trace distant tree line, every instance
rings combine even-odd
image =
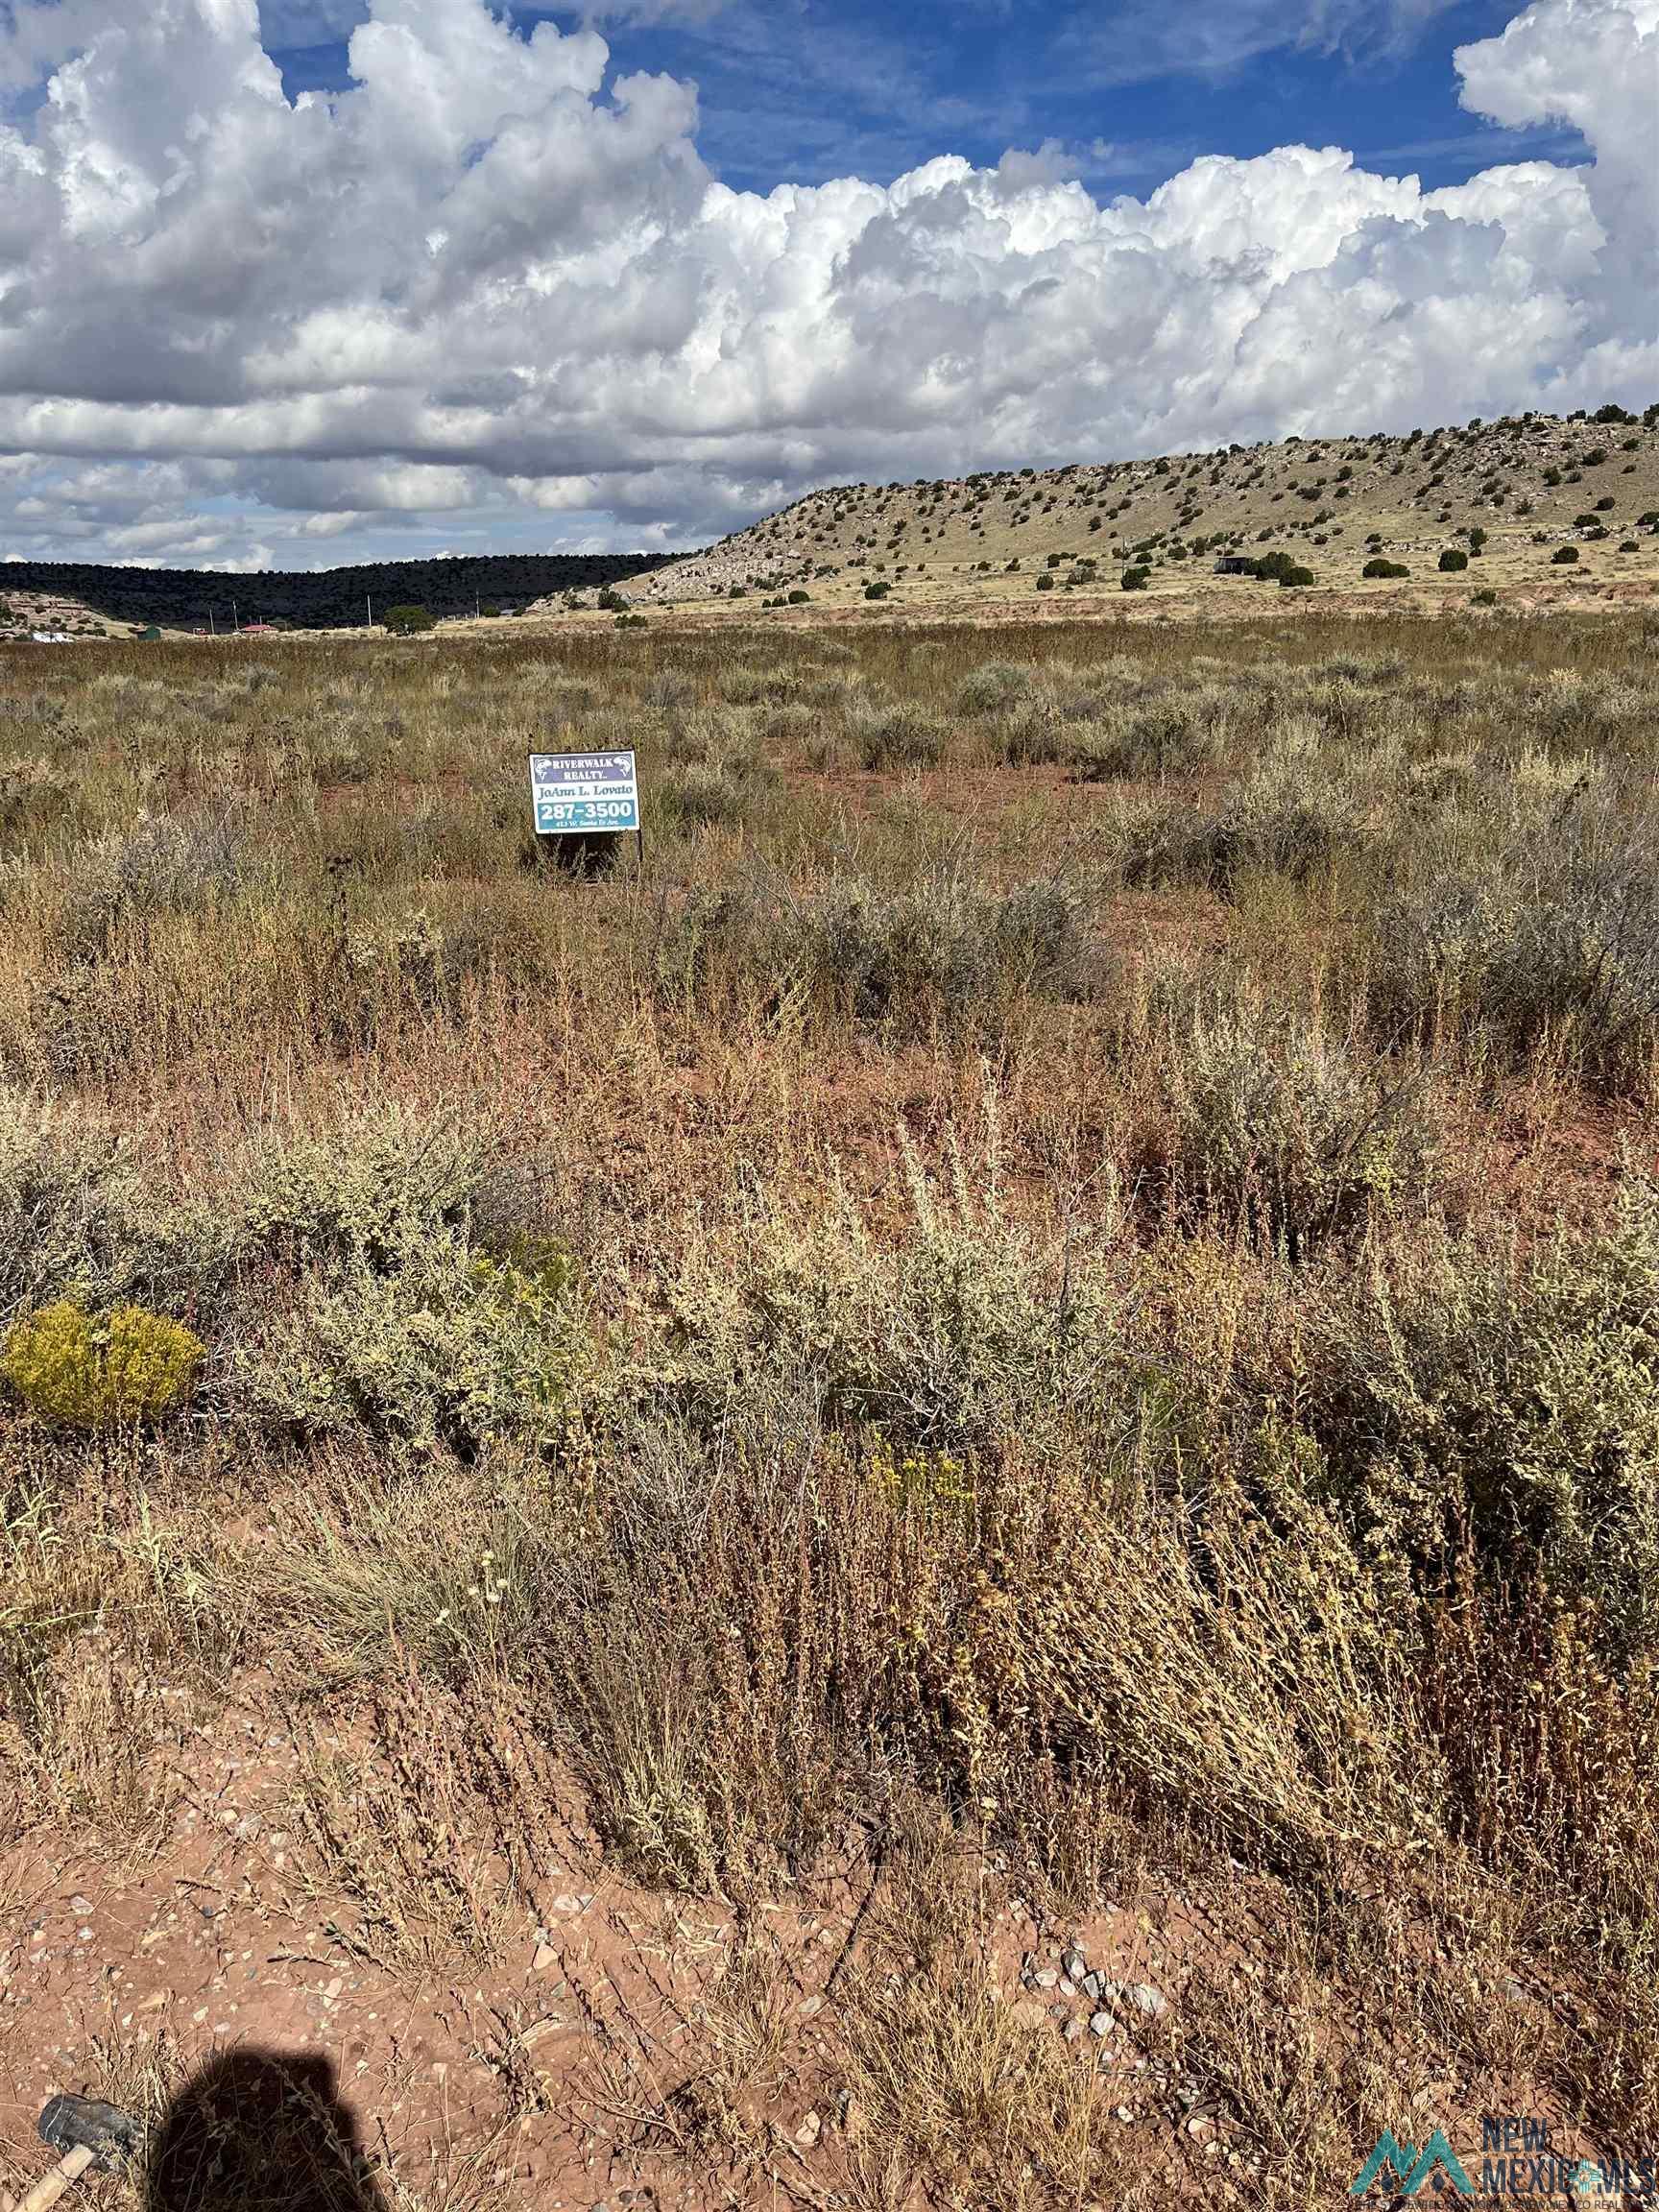
[[[65,563],[6,562],[2,571],[8,590],[56,594],[84,604],[114,621],[185,628],[262,623],[306,629],[364,624],[372,599],[377,627],[386,608],[415,605],[440,617],[473,614],[475,609],[518,612],[544,595],[605,588],[664,564],[661,554],[467,556],[416,562],[369,564],[313,572],[260,572],[244,574]]]

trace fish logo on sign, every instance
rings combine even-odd
[[[638,832],[640,826],[636,757],[632,750],[611,752],[530,757],[530,774],[536,830],[541,836],[578,833]]]

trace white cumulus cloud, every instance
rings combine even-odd
[[[1504,127],[1570,124],[1591,150],[1588,163],[1507,162],[1444,191],[1363,169],[1342,149],[1286,146],[1254,159],[1200,158],[1143,200],[1093,198],[1049,150],[983,170],[946,153],[886,187],[853,178],[757,194],[727,189],[699,159],[694,89],[665,76],[614,76],[597,30],[517,32],[481,0],[286,0],[288,22],[352,19],[348,88],[287,99],[253,0],[21,0],[0,14],[0,84],[29,89],[0,132],[0,554],[153,557],[161,548],[347,538],[441,514],[465,519],[476,542],[679,541],[727,528],[815,481],[1108,455],[1316,428],[1388,427],[1522,407],[1646,400],[1659,391],[1659,185],[1653,96],[1659,78],[1659,0],[1535,0],[1500,35],[1456,52],[1464,106]]]

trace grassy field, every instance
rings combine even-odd
[[[1565,2152],[1639,2157],[1659,2143],[1659,624],[1546,619],[584,633],[441,642],[108,646],[0,658],[0,1498],[1,2182],[17,2188],[44,2092],[87,2087],[155,2111],[242,2036],[327,2054],[373,2162],[246,2188],[257,2205],[1045,2207],[1337,2202],[1382,2128],[1420,2145],[1437,2125],[1476,2170],[1482,2114],[1538,2115]],[[528,834],[527,750],[637,746],[646,793],[645,866],[572,874]]]

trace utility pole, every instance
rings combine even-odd
[[[216,637],[216,627],[214,617],[213,610],[210,604],[208,612],[209,615],[210,637]]]
[[[367,626],[373,629],[373,613],[372,594],[366,592]]]
[[[233,597],[232,604],[232,624],[233,634],[239,632],[239,619],[236,601]]]

